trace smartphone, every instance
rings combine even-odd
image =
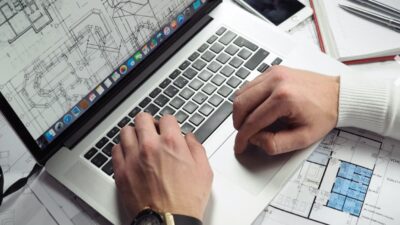
[[[297,0],[233,0],[236,2],[247,10],[256,15],[264,20],[277,26],[282,30],[287,31],[293,28],[306,19],[311,16],[313,12],[311,8],[306,6],[302,3]]]

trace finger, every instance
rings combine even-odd
[[[305,148],[312,144],[312,140],[308,139],[308,130],[304,127],[297,128],[285,130],[282,130],[276,133],[264,131],[260,132],[256,134],[250,138],[250,143],[251,143],[263,149],[267,154],[271,155],[275,155],[289,152]]]
[[[173,150],[181,152],[183,154],[187,153],[186,152],[182,152],[183,149],[187,149],[187,145],[184,138],[181,134],[180,126],[179,125],[175,117],[171,115],[166,115],[161,118],[159,122],[160,134],[160,135],[163,140],[164,144],[170,145],[171,146]]]
[[[155,121],[153,117],[150,114],[146,113],[139,113],[135,118],[135,126],[136,132],[138,139],[139,145],[143,140],[150,139],[155,139],[159,136],[155,125]]]
[[[266,79],[254,86],[252,88],[238,96],[234,99],[233,110],[233,118],[234,126],[238,131],[248,115],[271,95],[273,88],[269,79]]]
[[[134,127],[129,126],[125,126],[125,127],[121,129],[120,136],[120,144],[123,151],[125,155],[125,159],[128,160],[132,158],[137,158],[139,151],[137,136],[136,132]]]
[[[202,164],[207,163],[208,165],[208,159],[204,147],[199,143],[194,134],[190,133],[185,136],[185,138],[186,142],[190,150],[192,156],[195,162]]]
[[[240,128],[236,137],[235,144],[235,153],[239,154],[243,152],[248,144],[249,138],[259,132],[266,127],[270,126],[273,123],[279,118],[287,116],[286,104],[280,104],[278,100],[275,100],[273,96],[270,97],[263,103],[253,112],[247,117]]]
[[[125,161],[121,146],[121,145],[118,144],[113,147],[112,154],[112,161],[114,173],[116,177],[119,177],[121,173],[121,171],[123,171],[125,167]]]
[[[266,73],[262,73],[253,80],[249,82],[242,87],[237,91],[236,91],[235,95],[236,97],[240,95],[245,92],[251,88],[255,86],[265,79],[267,78]]]

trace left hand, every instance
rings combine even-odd
[[[210,194],[213,175],[204,149],[200,143],[196,140],[193,134],[189,134],[183,137],[176,119],[172,116],[168,115],[161,118],[158,127],[150,114],[145,113],[141,113],[136,116],[135,122],[136,128],[128,126],[121,130],[121,144],[114,147],[113,152],[113,162],[116,185],[122,201],[131,215],[135,215],[145,207],[149,207],[158,212],[167,212],[189,216],[202,220],[203,216],[208,200]]]

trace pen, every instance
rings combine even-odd
[[[375,0],[349,0],[355,3],[367,6],[372,8],[389,14],[400,18],[400,10],[395,8],[388,5]]]
[[[395,18],[385,16],[369,11],[359,8],[347,5],[341,4],[338,5],[345,10],[350,12],[361,17],[365,18],[369,20],[385,26],[388,27],[397,32],[400,32],[400,20],[394,19]]]

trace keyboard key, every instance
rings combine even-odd
[[[147,106],[151,101],[151,99],[147,97],[146,98],[142,100],[139,104],[139,106],[143,108]]]
[[[122,128],[126,126],[131,120],[129,117],[124,117],[118,124],[119,127]]]
[[[189,123],[185,123],[181,128],[182,133],[186,135],[187,134],[194,131],[195,128],[191,125]]]
[[[154,98],[160,93],[161,93],[162,90],[160,88],[156,88],[148,95],[152,98]]]
[[[195,133],[195,135],[200,143],[204,143],[204,142],[225,120],[232,112],[232,103],[228,102],[225,101],[204,123]]]
[[[229,66],[230,65],[235,68],[239,68],[244,62],[243,60],[237,57],[235,57],[229,62]]]
[[[203,61],[204,60],[199,59],[195,61],[192,66],[194,66],[192,67],[199,71],[203,69],[203,68],[208,64]]]
[[[140,108],[136,107],[127,115],[132,118],[133,118],[141,111]]]
[[[207,43],[211,44],[215,42],[218,38],[216,35],[212,35],[207,41]]]
[[[225,85],[223,86],[219,89],[217,93],[224,97],[228,97],[229,95],[233,90],[227,86]]]
[[[181,88],[182,88],[188,84],[189,82],[188,80],[181,76],[179,76],[174,82],[173,84],[178,87]]]
[[[241,50],[238,54],[239,57],[245,60],[246,60],[250,57],[252,53],[248,50],[244,48],[244,49]]]
[[[269,67],[270,66],[266,63],[262,63],[257,69],[258,72],[262,73],[266,71]]]
[[[198,107],[196,104],[191,101],[189,101],[183,108],[184,110],[190,114],[192,114]]]
[[[173,115],[175,112],[175,110],[168,106],[165,107],[165,108],[161,110],[160,115],[164,116],[167,115]]]
[[[250,74],[250,71],[249,71],[242,67],[242,68],[239,69],[235,74],[242,79],[243,79],[247,78]]]
[[[192,54],[188,59],[193,62],[195,60],[200,56],[200,53],[196,52],[192,53]]]
[[[189,120],[190,122],[196,126],[198,126],[203,122],[205,118],[204,117],[197,113],[195,113]]]
[[[219,40],[219,42],[220,42],[225,45],[228,45],[237,35],[231,31],[227,31]]]
[[[202,53],[206,50],[208,50],[206,49],[210,46],[209,45],[205,43],[201,45],[198,49],[199,52]]]
[[[227,84],[233,88],[235,88],[239,86],[241,82],[241,80],[233,76],[233,77],[230,78],[227,82]]]
[[[209,100],[208,102],[212,105],[216,107],[217,107],[222,103],[223,99],[222,97],[216,94],[214,94]]]
[[[180,122],[180,124],[183,123],[189,116],[187,114],[182,111],[179,111],[175,116],[179,124]]]
[[[181,73],[181,71],[177,69],[169,75],[169,78],[173,80]]]
[[[179,66],[179,69],[184,70],[186,69],[190,66],[190,62],[186,60]]]
[[[167,78],[167,79],[164,80],[159,86],[159,87],[163,89],[167,87],[171,82],[171,80]]]
[[[226,79],[220,75],[216,74],[218,75],[215,75],[211,81],[213,83],[218,86],[220,86]]]
[[[272,65],[280,65],[282,61],[282,59],[280,59],[279,57],[275,59],[271,64]]]
[[[188,88],[186,88],[182,90],[179,95],[185,99],[187,100],[190,99],[191,95],[192,97],[194,93],[194,91]]]
[[[202,59],[208,62],[210,62],[214,59],[216,55],[213,53],[209,51],[206,51],[201,57]]]
[[[178,97],[175,97],[175,98],[171,100],[170,105],[175,108],[178,109],[181,107],[182,107],[182,106],[185,102],[182,98]]]
[[[157,115],[153,118],[157,121],[159,121],[161,118],[161,116]]]
[[[197,91],[198,90],[204,85],[204,83],[198,79],[197,78],[193,80],[189,85],[192,89]]]
[[[113,128],[107,133],[107,137],[110,138],[114,137],[117,133],[118,135],[119,129],[120,128],[115,127]]]
[[[228,46],[225,50],[225,52],[232,56],[236,54],[239,50],[239,48],[234,45],[232,45]]]
[[[154,103],[161,107],[165,106],[168,103],[169,99],[169,98],[162,94],[161,95],[157,97],[154,101]]]
[[[227,29],[224,27],[222,27],[218,29],[216,33],[218,36],[221,36]]]
[[[224,48],[224,46],[217,42],[218,43],[213,44],[210,48],[211,51],[217,54],[219,54]]]
[[[192,98],[193,100],[194,101],[200,105],[207,100],[208,97],[203,93],[201,92],[199,92]]]
[[[202,89],[202,91],[206,93],[208,95],[212,95],[210,94],[214,93],[217,88],[213,85],[209,83],[205,85]]]
[[[199,110],[199,112],[205,116],[207,116],[211,114],[214,109],[213,107],[206,103],[206,104],[203,105]]]
[[[219,72],[222,74],[227,77],[231,76],[234,72],[235,70],[231,67],[228,65],[227,65]]]
[[[89,160],[90,159],[97,153],[97,150],[94,148],[90,149],[84,156],[85,158]]]
[[[249,59],[249,61],[244,66],[250,70],[254,70],[269,54],[269,52],[261,48]]]
[[[112,160],[111,159],[103,166],[102,171],[104,172],[108,175],[112,175],[114,173],[113,170]]]
[[[198,76],[201,80],[206,81],[207,81],[211,78],[212,74],[212,73],[206,70],[203,70]]]
[[[246,47],[254,52],[255,51],[258,49],[258,46],[251,42],[247,40],[242,37],[238,37],[234,42],[234,44],[235,44],[240,47]]]
[[[98,147],[96,148],[101,149],[103,146],[104,148],[104,146],[108,141],[109,140],[105,137],[104,137],[96,143],[95,147]]]
[[[183,74],[184,76],[190,80],[194,78],[198,73],[197,71],[192,68],[188,68]]]
[[[112,156],[112,149],[114,145],[115,144],[109,143],[102,149],[102,151],[103,153],[110,157]]]
[[[120,142],[120,135],[117,135],[113,140],[113,141],[115,144],[119,144]]]
[[[171,98],[175,96],[179,91],[178,89],[171,85],[164,91],[165,94]]]
[[[222,65],[214,61],[212,63],[211,62],[207,68],[214,73],[218,72],[218,71],[222,66]]]
[[[100,168],[107,160],[108,158],[101,153],[98,153],[91,161],[94,165]]]
[[[150,114],[153,116],[157,114],[157,113],[160,109],[160,108],[153,104],[151,104],[143,111]]]
[[[223,64],[227,63],[231,58],[230,56],[225,53],[221,53],[216,59],[217,61]]]

